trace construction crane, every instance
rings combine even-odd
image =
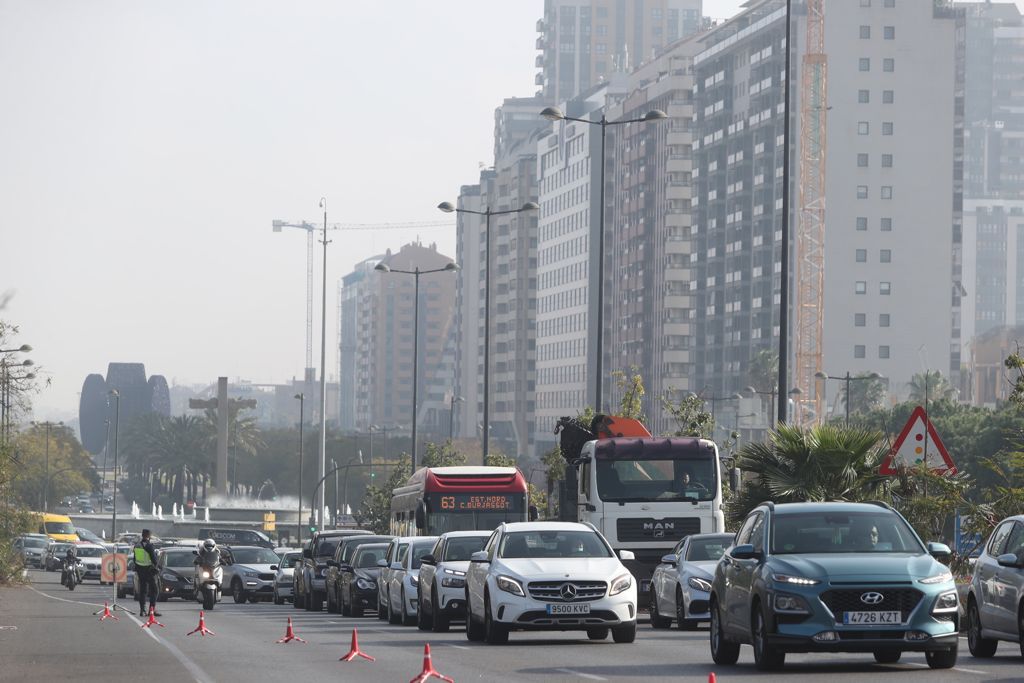
[[[296,228],[307,232],[306,297],[306,363],[304,373],[304,381],[310,383],[315,381],[316,372],[313,366],[313,312],[314,290],[314,257],[315,231],[323,229],[323,225],[306,221],[296,222],[274,219],[272,223],[273,232],[280,232],[285,228]],[[455,228],[455,224],[449,221],[429,221],[427,222],[380,223],[327,224],[327,230],[390,230],[447,227]]]
[[[806,51],[803,57],[800,97],[800,160],[799,209],[797,239],[797,264],[795,384],[801,391],[796,401],[794,420],[802,424],[822,417],[824,397],[817,393],[815,374],[822,371],[823,341],[825,235],[825,186],[827,143],[827,57],[824,44],[825,26],[824,8],[826,0],[807,0],[806,35]]]

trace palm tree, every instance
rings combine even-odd
[[[753,356],[748,366],[747,373],[753,387],[760,392],[768,392],[776,390],[778,379],[778,356],[777,351],[770,349],[763,349]]]
[[[844,384],[840,394],[844,405],[849,401],[850,412],[854,414],[861,413],[867,413],[881,406],[887,393],[887,388],[884,381],[876,376],[871,378],[871,373],[860,373],[849,382]],[[850,396],[846,396],[848,387]]]
[[[240,416],[241,407],[236,404],[229,404],[228,423],[228,451],[235,459],[235,478],[244,478],[244,467],[242,477],[237,477],[238,456],[243,455],[250,459],[256,455],[259,449],[265,446],[258,427],[255,418],[250,416],[244,417]],[[203,420],[207,434],[207,443],[211,453],[215,453],[217,436],[217,411],[212,409],[206,409]],[[250,482],[251,486],[262,482]],[[238,481],[232,481],[233,485],[237,485]]]
[[[193,415],[183,415],[172,418],[162,418],[160,428],[150,434],[149,445],[156,469],[167,481],[172,499],[180,504],[184,504],[186,492],[193,501],[196,493],[196,478],[208,473],[210,466],[209,452],[207,448],[207,430],[202,419]]]
[[[736,456],[736,466],[750,477],[729,504],[728,515],[732,522],[739,522],[757,505],[767,500],[779,503],[792,502],[841,500],[852,501],[885,498],[889,479],[879,474],[878,469],[887,452],[880,432],[825,424],[807,428],[783,424],[770,433],[770,443],[752,442],[744,444]]]
[[[910,390],[909,401],[922,404],[928,401],[947,399],[952,400],[956,398],[957,391],[938,370],[915,374],[908,384]]]

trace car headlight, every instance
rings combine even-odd
[[[252,571],[244,571],[244,576],[248,578],[258,578],[259,575],[258,572]]]
[[[811,613],[806,601],[801,596],[783,593],[776,593],[774,597],[774,611],[778,612],[795,613]]]
[[[209,571],[203,570],[201,575],[203,579],[207,579],[211,578],[211,575]]]
[[[612,581],[610,590],[609,591],[609,596],[613,596],[621,593],[629,589],[632,585],[632,574],[625,574],[616,578]]]
[[[922,579],[918,579],[920,583],[929,585],[950,582],[953,580],[952,574],[947,571],[940,574]]]
[[[446,574],[456,576],[464,577],[466,574],[466,572],[453,569],[446,568],[442,571]]]
[[[712,586],[708,581],[697,577],[690,577],[688,580],[688,585],[695,590],[706,592],[711,592]]]
[[[932,611],[934,613],[945,613],[959,611],[958,593],[954,590],[943,593],[938,596]]]
[[[175,575],[168,572],[162,572],[161,575],[161,579],[165,581],[172,582],[178,581],[178,577]]]
[[[461,588],[465,587],[466,583],[464,578],[458,577],[443,577],[441,583],[442,587]]]
[[[322,578],[327,576],[328,568],[324,568],[320,569],[317,573],[318,576]]]
[[[809,586],[819,584],[819,580],[809,578],[800,576],[775,573],[771,575],[774,581],[785,584],[805,586]]]
[[[526,597],[521,584],[518,580],[505,576],[498,576],[496,579],[496,585],[501,590],[511,594]]]
[[[356,579],[356,585],[359,589],[364,590],[369,590],[376,589],[377,585],[374,581],[362,578]]]

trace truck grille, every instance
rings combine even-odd
[[[548,602],[572,602],[593,601],[604,597],[607,591],[607,583],[602,581],[547,581],[543,582],[530,582],[527,587],[531,597],[536,600]],[[572,595],[572,589],[562,590],[567,584],[575,587],[575,597],[566,598],[566,594]]]
[[[619,518],[617,522],[616,530],[618,542],[675,542],[687,536],[701,531],[699,518],[667,518],[663,519],[647,518]]]
[[[879,588],[866,587],[858,589],[829,590],[821,595],[821,600],[832,613],[837,623],[841,623],[843,619],[843,613],[847,611],[901,611],[901,620],[905,623],[908,619],[910,614],[922,598],[922,593],[916,589],[904,588]],[[866,592],[876,592],[882,595],[883,599],[879,604],[867,605],[860,600],[861,596]]]

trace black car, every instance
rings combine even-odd
[[[297,609],[305,609],[309,611],[321,611],[326,595],[326,578],[328,566],[327,562],[333,558],[341,540],[346,537],[356,535],[371,535],[371,531],[346,529],[316,531],[303,549],[303,560],[301,565],[296,565],[294,572],[294,593],[293,606]]]
[[[160,550],[157,555],[157,584],[158,600],[164,601],[172,597],[191,599],[194,595],[194,556],[191,548],[183,547],[169,547]]]
[[[47,547],[45,556],[43,560],[43,567],[49,572],[61,571],[67,550],[73,544],[64,542],[52,542]]]
[[[377,562],[385,556],[388,543],[370,543],[358,546],[351,559],[351,570],[341,575],[341,584],[339,591],[342,601],[342,612],[347,616],[362,617],[366,608],[376,609],[378,589],[377,584],[381,569]]]
[[[393,537],[389,535],[358,535],[343,538],[339,544],[332,559],[327,561],[328,566],[325,578],[325,587],[327,611],[333,613],[341,613],[346,616],[350,616],[348,610],[350,605],[345,602],[345,596],[341,588],[346,574],[351,575],[354,570],[352,564],[353,555],[360,546],[369,543],[388,543]]]

